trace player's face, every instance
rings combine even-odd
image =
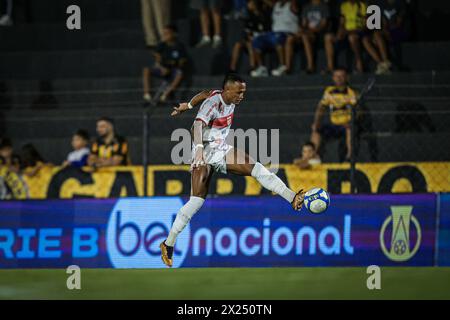
[[[100,137],[104,137],[108,135],[111,131],[112,129],[110,124],[106,121],[98,121],[97,123],[97,127],[96,129],[97,133]]]
[[[226,89],[229,99],[233,104],[237,105],[243,100],[246,89],[246,84],[244,83],[239,82],[235,82],[233,83],[228,85]]]
[[[343,70],[335,70],[333,74],[333,82],[334,82],[336,86],[345,86],[345,85],[347,82],[347,73]]]

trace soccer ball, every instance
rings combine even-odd
[[[318,214],[323,212],[326,211],[330,204],[330,197],[328,193],[324,189],[320,188],[315,188],[308,190],[305,194],[304,200],[304,204],[308,210],[312,213]]]

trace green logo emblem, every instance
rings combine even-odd
[[[390,260],[398,262],[406,261],[413,257],[419,248],[421,241],[421,229],[418,220],[411,214],[413,207],[411,206],[392,206],[391,209],[392,215],[385,219],[380,232],[380,244],[383,252]],[[384,235],[387,228],[391,223],[392,221],[392,232],[390,246],[390,250],[387,250],[384,239]],[[413,223],[417,232],[417,239],[412,251],[410,245],[410,228],[411,222]]]

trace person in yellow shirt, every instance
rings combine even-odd
[[[335,41],[343,41],[347,38],[355,57],[356,69],[360,73],[364,72],[364,68],[361,53],[360,42],[375,62],[377,63],[376,74],[385,74],[390,73],[391,64],[388,57],[386,46],[381,43],[379,37],[376,37],[377,46],[380,50],[380,55],[372,43],[372,35],[366,26],[366,16],[367,6],[364,0],[345,0],[340,7],[340,22]]]
[[[345,137],[346,153],[344,158],[339,159],[349,161],[352,152],[351,145],[351,130],[350,125],[352,108],[356,107],[358,93],[348,85],[348,76],[347,71],[343,68],[338,68],[333,71],[332,78],[334,85],[326,87],[316,110],[312,127],[311,141],[315,146],[318,152],[320,149],[322,138],[340,138]],[[328,108],[330,116],[330,123],[323,125],[321,124],[324,113]]]

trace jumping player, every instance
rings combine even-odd
[[[193,142],[191,172],[191,195],[189,200],[179,211],[169,233],[168,237],[160,245],[162,261],[168,266],[172,268],[173,261],[172,257],[175,243],[177,237],[189,222],[193,216],[202,206],[206,197],[213,172],[230,173],[245,176],[252,176],[263,186],[269,190],[278,194],[288,201],[292,206],[294,210],[301,210],[304,198],[303,189],[296,193],[288,188],[281,179],[267,169],[260,163],[253,160],[248,154],[229,145],[225,142],[231,126],[235,107],[243,100],[246,89],[246,82],[238,74],[228,74],[225,78],[223,84],[223,90],[204,91],[198,94],[188,103],[183,103],[174,109],[172,116],[192,108],[196,104],[203,102],[198,112],[191,130],[193,134]]]

